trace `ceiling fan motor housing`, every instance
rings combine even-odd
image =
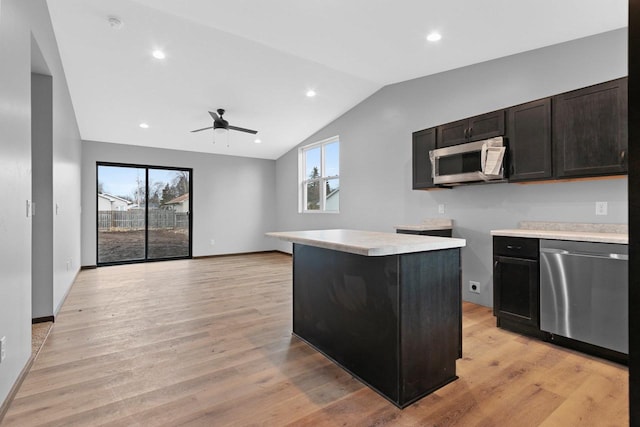
[[[214,130],[222,128],[223,129],[228,129],[229,124],[227,123],[229,122],[221,118],[214,121],[213,126]]]
[[[218,118],[214,120],[213,126],[214,130],[222,128],[223,129],[228,129],[229,123],[223,117],[224,112],[225,114],[225,109],[217,109],[217,112],[219,117]]]

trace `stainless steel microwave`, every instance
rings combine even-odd
[[[477,181],[491,181],[504,179],[504,162],[505,146],[503,136],[494,138],[436,149],[429,152],[434,183],[446,186],[450,186]]]

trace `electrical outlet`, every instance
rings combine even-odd
[[[608,204],[605,200],[604,202],[596,202],[595,207],[595,211],[596,215],[604,216],[608,215]]]
[[[1,339],[0,337],[0,363],[5,360],[6,356],[6,337],[2,337]]]
[[[473,281],[469,281],[469,290],[470,292],[480,294],[480,282]]]
[[[440,214],[444,214],[445,212],[445,205],[443,204],[439,204],[438,207],[438,213]]]
[[[213,246],[215,245],[215,240],[213,239],[210,240],[210,245]]]

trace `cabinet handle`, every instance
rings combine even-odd
[[[494,269],[497,269],[498,265],[500,264],[498,263],[500,262],[496,261],[494,263]]]
[[[626,150],[622,149],[620,153],[620,160],[621,164],[625,165],[626,155]]]
[[[472,128],[470,128],[472,127],[468,128],[468,138],[471,138],[472,136]]]
[[[521,250],[522,248],[522,246],[508,245],[507,244],[507,249],[514,250]]]

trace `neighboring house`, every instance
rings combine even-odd
[[[185,212],[189,212],[189,193],[177,197],[163,204],[163,206],[176,212],[184,213]]]
[[[127,211],[133,207],[133,202],[130,201],[123,198],[106,193],[98,193],[98,211]]]
[[[338,211],[339,209],[339,187],[328,194],[326,198],[325,209],[325,210],[330,211]]]

